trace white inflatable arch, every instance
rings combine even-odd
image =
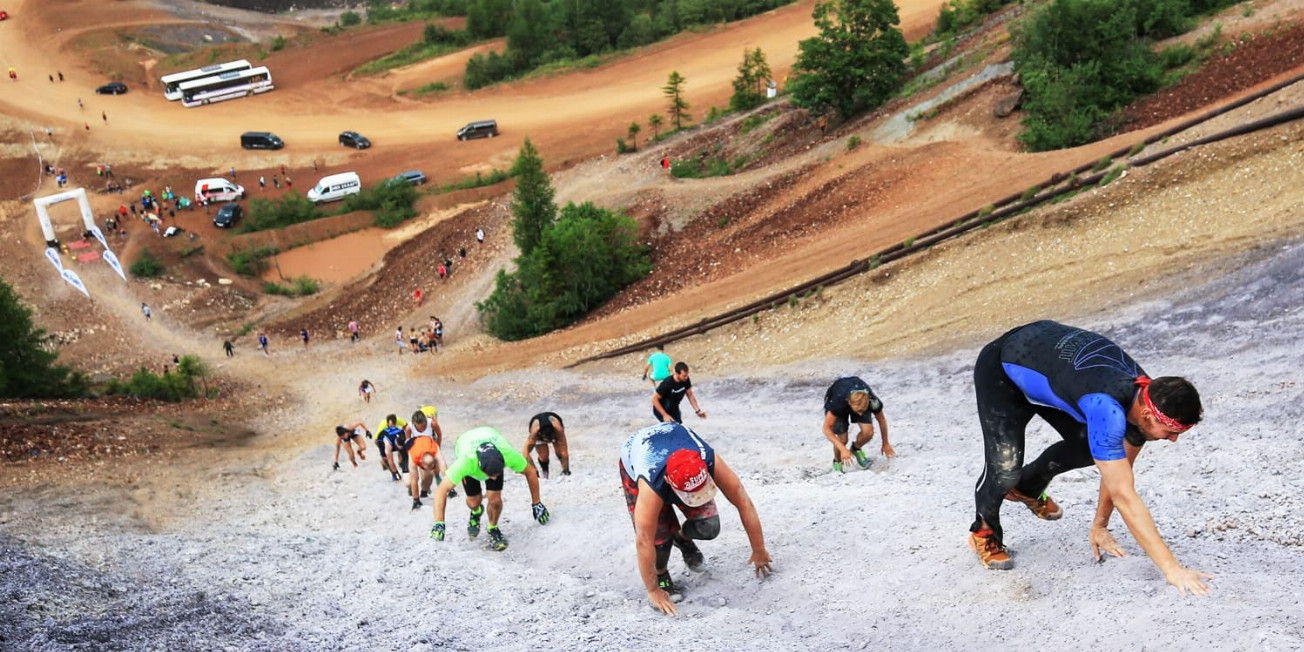
[[[35,199],[34,203],[41,226],[42,232],[48,246],[53,247],[58,245],[47,208],[51,205],[75,199],[78,203],[85,226],[85,231],[89,231],[95,226],[94,219],[85,190],[81,187],[56,194]]]

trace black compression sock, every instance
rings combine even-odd
[[[538,462],[542,470],[545,474],[549,472],[550,460],[542,460]]]

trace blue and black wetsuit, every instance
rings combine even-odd
[[[1099,334],[1050,321],[1039,321],[1013,329],[982,349],[974,369],[977,406],[985,443],[985,469],[976,486],[976,519],[970,530],[978,532],[984,519],[999,542],[1003,536],[998,514],[1005,494],[1014,487],[1027,496],[1040,496],[1056,475],[1093,464],[1093,460],[1107,461],[1125,459],[1124,440],[1139,446],[1145,442],[1140,432],[1126,422],[1126,414],[1136,395],[1135,379],[1146,372],[1117,345]],[[1044,418],[1064,439],[1054,444],[1029,465],[1023,465],[1026,427],[1034,415]]]

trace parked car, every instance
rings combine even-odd
[[[284,147],[284,143],[281,138],[274,134],[269,132],[246,132],[241,135],[241,146],[245,149],[280,149]]]
[[[483,120],[469,123],[457,131],[457,138],[463,141],[478,138],[492,138],[498,135],[498,128],[495,120]]]
[[[411,170],[400,173],[393,178],[396,180],[405,180],[415,186],[423,185],[427,182],[427,178],[424,173],[418,170]]]
[[[95,94],[106,95],[117,95],[126,93],[128,91],[128,87],[123,82],[111,82],[95,89]]]
[[[371,144],[370,140],[358,133],[353,131],[345,131],[339,134],[339,144],[352,147],[360,150],[369,148]]]
[[[220,228],[229,228],[235,225],[243,215],[243,208],[239,203],[231,202],[223,205],[218,211],[213,221],[214,225]]]

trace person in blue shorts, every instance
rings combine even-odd
[[[1145,442],[1163,440],[1174,442],[1202,419],[1202,405],[1196,388],[1183,377],[1152,378],[1116,344],[1102,335],[1052,321],[1038,321],[1013,329],[987,345],[978,356],[974,371],[978,412],[984,438],[985,466],[975,489],[976,512],[968,542],[984,566],[998,570],[1014,567],[1005,545],[998,511],[1005,500],[1023,503],[1039,518],[1055,521],[1064,512],[1045,492],[1054,476],[1095,463],[1101,477],[1097,509],[1088,538],[1094,558],[1101,560],[1101,550],[1118,557],[1125,554],[1107,528],[1116,507],[1136,540],[1169,581],[1183,594],[1207,595],[1207,574],[1182,566],[1165,543],[1148,508],[1135,489],[1133,465]],[[1025,428],[1034,416],[1040,416],[1063,437],[1030,463],[1024,464]]]

